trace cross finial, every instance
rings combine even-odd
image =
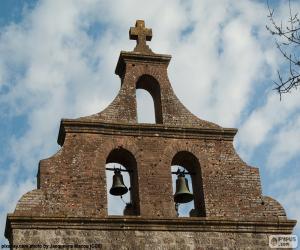
[[[129,38],[132,40],[136,40],[137,42],[137,44],[135,48],[134,49],[135,52],[149,53],[153,53],[149,47],[146,43],[146,41],[151,41],[152,37],[152,29],[145,28],[145,24],[144,20],[137,20],[135,26],[136,27],[131,27],[129,31]]]

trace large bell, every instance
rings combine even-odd
[[[115,196],[119,196],[123,195],[128,192],[128,188],[124,185],[123,178],[121,174],[120,170],[115,170],[114,173],[113,179],[113,183],[111,188],[110,190],[110,194]]]
[[[193,200],[194,198],[193,194],[189,191],[188,185],[188,181],[183,173],[180,173],[177,178],[176,183],[176,191],[174,195],[174,199],[175,203],[187,203]]]

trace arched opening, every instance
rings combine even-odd
[[[178,217],[186,217],[190,216],[190,212],[194,210],[194,202],[191,201],[191,202],[179,204],[174,204],[178,207],[175,208],[177,213]],[[182,166],[178,165],[172,165],[171,168],[172,173],[180,171],[181,172],[188,172],[187,169]],[[187,174],[186,173],[185,177],[187,181],[186,183],[187,187],[192,194],[193,192],[191,175]],[[177,174],[172,174],[172,178],[173,194],[177,193],[176,192],[176,183],[178,176]]]
[[[123,148],[118,148],[111,151],[107,158],[106,163],[106,171],[107,189],[108,215],[139,215],[139,199],[138,192],[137,169],[137,164],[135,159],[133,155],[127,150]],[[127,193],[121,196],[119,195],[111,195],[110,191],[112,187],[114,171],[111,170],[116,169],[121,170],[121,174],[123,178],[123,182],[128,189]]]
[[[193,193],[194,200],[188,203],[180,204],[178,207],[177,215],[181,217],[192,216],[190,217],[199,216],[206,216],[205,209],[204,196],[201,169],[198,159],[191,153],[186,151],[180,151],[173,157],[171,165],[171,172],[175,173],[178,169],[182,171],[188,172],[190,174],[185,174],[185,178],[187,179],[188,187],[191,193]],[[172,173],[173,193],[174,195],[176,191],[176,183],[177,175]]]
[[[136,84],[136,89],[142,89],[146,91],[151,95],[153,99],[154,105],[155,122],[159,124],[163,123],[162,114],[161,97],[161,93],[160,86],[156,79],[153,77],[149,75],[142,75],[138,80]],[[140,112],[140,117],[144,117],[144,115],[141,115],[141,112],[145,112],[149,111],[149,108],[141,110],[142,108],[137,107],[138,114]],[[146,105],[150,105],[150,102],[146,100],[143,101],[146,101]],[[147,115],[146,113],[145,117],[151,117],[151,115]],[[141,103],[137,103],[138,106]],[[139,119],[138,117],[138,121],[139,123]]]
[[[155,114],[154,105],[153,99],[149,92],[143,89],[137,89],[136,91],[137,111],[137,119],[138,123],[154,123],[156,122],[155,118]]]

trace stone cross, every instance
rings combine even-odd
[[[135,52],[148,53],[153,53],[149,47],[146,43],[146,41],[151,41],[152,37],[152,29],[145,28],[145,24],[144,20],[137,20],[135,26],[136,27],[131,27],[129,31],[129,38],[132,40],[136,40],[137,42],[137,44],[135,48],[134,49]]]

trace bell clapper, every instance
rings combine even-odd
[[[179,203],[175,203],[175,210],[178,217],[179,217],[179,212],[178,211],[179,207]]]

